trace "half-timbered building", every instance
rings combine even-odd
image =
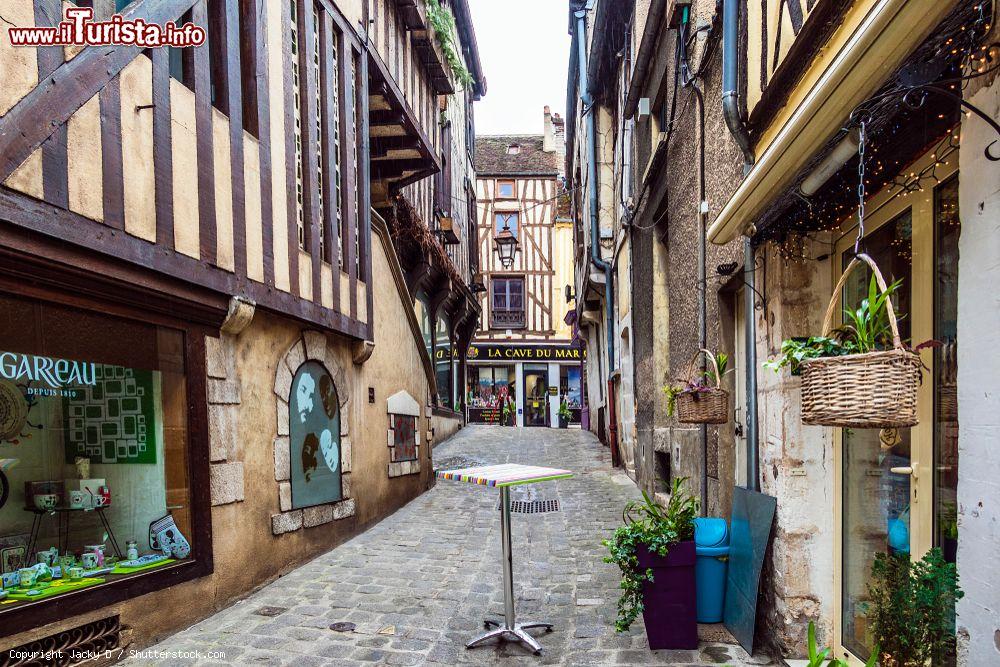
[[[545,106],[543,135],[479,136],[476,142],[476,169],[478,180],[478,241],[481,264],[480,300],[483,316],[471,348],[466,381],[470,421],[491,423],[504,422],[503,404],[511,402],[515,411],[507,421],[518,426],[557,426],[559,406],[565,400],[575,423],[579,423],[582,401],[580,392],[583,350],[572,341],[573,331],[565,319],[569,309],[566,286],[573,282],[573,233],[562,176],[564,156],[564,121]],[[501,234],[511,234],[518,244],[512,260],[503,260],[495,242]]]
[[[5,603],[0,608],[0,648],[33,645],[65,650],[144,643],[215,611],[393,511],[432,483],[431,445],[463,423],[454,405],[455,370],[477,325],[480,306],[469,287],[477,245],[469,243],[470,208],[449,203],[475,180],[468,151],[473,102],[486,91],[466,0],[80,0],[7,0],[0,35],[0,542]],[[205,39],[192,45],[51,45],[37,28],[55,27],[79,7],[93,10],[84,20],[198,27]],[[17,570],[50,552],[54,583],[42,592],[19,588]],[[450,37],[431,30],[433,11],[455,27]],[[435,344],[450,351],[446,373],[434,369]],[[82,578],[68,576],[76,565],[86,569]]]

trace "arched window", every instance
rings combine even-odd
[[[435,339],[435,368],[439,401],[441,405],[450,409],[453,407],[452,392],[453,369],[452,364],[452,349],[450,333],[450,318],[445,314],[441,314],[437,320]]]
[[[302,364],[295,373],[288,402],[289,418],[290,472],[292,506],[296,509],[342,500],[340,424],[340,403],[335,384],[328,370],[319,362],[310,360]]]

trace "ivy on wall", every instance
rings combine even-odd
[[[451,12],[440,4],[439,0],[427,0],[427,17],[432,27],[437,41],[443,52],[445,58],[455,77],[462,86],[468,87],[474,84],[474,78],[462,62],[457,52],[453,36],[456,30],[455,19]]]

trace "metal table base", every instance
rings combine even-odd
[[[548,632],[553,631],[553,624],[545,622],[532,622],[516,623],[513,590],[511,532],[511,517],[510,488],[504,485],[500,488],[501,498],[501,540],[503,565],[502,570],[502,579],[504,598],[504,623],[486,619],[483,624],[489,629],[466,644],[467,650],[494,638],[504,641],[515,641],[527,645],[535,655],[541,655],[542,648],[535,638],[526,632],[530,628],[543,628]]]

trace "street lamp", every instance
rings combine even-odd
[[[513,265],[520,244],[516,236],[510,230],[505,222],[504,228],[494,237],[495,251],[498,255],[503,268],[509,270]]]

